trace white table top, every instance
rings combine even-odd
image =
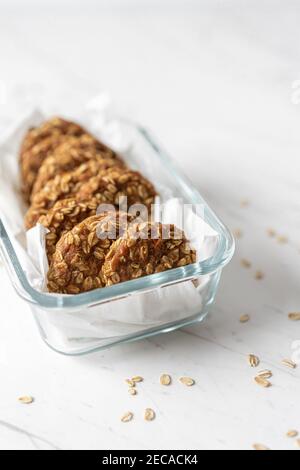
[[[4,270],[0,268],[1,315],[0,320],[0,449],[250,449],[255,442],[277,449],[296,449],[295,441],[284,436],[289,429],[300,429],[299,409],[300,369],[291,370],[281,365],[281,360],[293,356],[293,343],[300,340],[300,324],[289,321],[288,312],[300,310],[300,157],[300,109],[291,85],[300,78],[299,7],[292,1],[274,1],[271,11],[267,0],[229,1],[225,4],[212,0],[193,7],[181,2],[171,10],[168,6],[113,8],[69,12],[63,9],[41,16],[36,8],[25,13],[18,10],[0,15],[0,40],[2,103],[0,114],[0,129],[16,117],[18,106],[7,108],[6,97],[19,93],[19,106],[27,107],[23,91],[25,83],[48,109],[56,111],[54,103],[61,100],[67,110],[102,90],[109,90],[121,110],[129,116],[146,124],[153,130],[222,219],[233,229],[241,229],[244,235],[238,242],[236,256],[223,275],[216,303],[209,317],[202,325],[80,358],[63,357],[49,350],[41,341],[28,308],[14,292]],[[272,387],[264,390],[254,383],[255,371],[246,363],[249,352],[260,356],[261,367],[273,370]],[[128,395],[124,378],[138,374],[146,378],[135,398]],[[169,372],[175,380],[170,388],[162,388],[158,382],[161,372]],[[196,379],[195,387],[185,389],[177,380],[184,373]],[[143,409],[154,408],[158,417],[151,424],[143,421]],[[273,228],[279,235],[288,237],[288,243],[282,244],[267,235],[267,228]],[[135,412],[135,419],[126,425],[119,418],[127,409]],[[32,395],[36,401],[27,407],[16,401],[20,395]],[[244,312],[252,316],[249,323],[241,324],[238,319]],[[253,266],[248,270],[240,266],[241,258],[249,259]],[[254,279],[255,270],[262,270],[266,277],[259,281]],[[249,200],[249,207],[240,207],[243,199]]]

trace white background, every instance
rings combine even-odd
[[[261,0],[207,1],[54,1],[0,1],[0,132],[34,101],[53,113],[59,106],[67,112],[80,108],[88,98],[105,90],[110,92],[122,113],[149,126],[156,134],[215,210],[232,229],[241,228],[245,235],[238,243],[235,259],[224,272],[216,304],[204,325],[82,358],[66,358],[49,351],[39,338],[27,306],[15,294],[4,271],[0,268],[1,313],[0,318],[0,448],[113,449],[117,448],[250,449],[254,442],[260,442],[274,449],[296,449],[295,443],[284,436],[291,427],[300,430],[299,409],[300,378],[298,369],[291,371],[280,365],[281,360],[292,355],[292,343],[300,338],[300,324],[288,321],[288,311],[300,311],[299,281],[300,277],[300,106],[292,88],[294,82],[300,79],[300,6],[298,1]],[[261,359],[263,367],[274,371],[273,387],[267,390],[259,388],[253,381],[254,372],[247,364],[248,353],[256,353]],[[139,373],[146,378],[137,397],[128,397],[123,378]],[[159,374],[166,371],[174,375],[174,386],[162,390],[158,383]],[[198,383],[193,389],[186,389],[176,382],[181,374],[191,375]],[[289,238],[288,244],[281,245],[267,236],[268,226]],[[142,418],[143,409],[149,406],[157,411],[157,420],[146,424]],[[118,417],[129,408],[136,413],[136,419],[130,424],[121,424]],[[17,397],[24,394],[33,394],[36,403],[27,407],[18,404]],[[248,258],[253,264],[251,271],[240,267],[240,258]],[[243,312],[251,314],[251,322],[242,326],[238,319]],[[257,282],[253,275],[258,268],[265,272],[265,279]],[[246,198],[251,202],[248,208],[242,208],[240,202]]]

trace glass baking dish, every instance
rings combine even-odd
[[[170,159],[147,130],[134,124],[123,122],[126,132],[130,134],[132,144],[128,157],[131,167],[139,169],[141,158],[144,163],[143,173],[159,187],[165,187],[187,204],[195,206],[202,206],[202,217],[218,234],[217,248],[211,258],[194,264],[115,285],[104,289],[100,289],[77,295],[56,295],[40,292],[31,286],[25,274],[4,224],[0,218],[0,251],[10,278],[16,291],[30,306],[42,337],[48,346],[57,352],[68,355],[79,355],[102,349],[125,342],[133,341],[162,333],[166,333],[181,327],[200,322],[204,319],[214,300],[223,267],[229,262],[234,252],[234,240],[232,235],[209,207],[195,188],[175,167]],[[133,312],[133,320],[128,322],[129,312]],[[156,314],[156,310],[163,311],[162,317]]]

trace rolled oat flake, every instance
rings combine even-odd
[[[165,386],[169,386],[170,385],[172,380],[170,375],[168,374],[162,374],[160,378],[160,384]]]
[[[135,376],[131,378],[131,381],[135,383],[138,383],[143,382],[144,378],[143,380],[143,377],[139,376]]]
[[[250,321],[250,316],[247,314],[245,314],[241,316],[240,319],[240,323],[246,323]]]
[[[195,380],[190,377],[188,377],[184,376],[179,379],[181,383],[187,386],[189,386],[189,387],[194,385],[195,384]]]
[[[271,387],[272,385],[270,381],[261,376],[256,376],[258,377],[254,377],[256,378],[254,379],[257,384],[262,387],[267,388]]]
[[[132,412],[128,412],[126,413],[122,416],[121,421],[125,423],[129,422],[133,419],[133,415],[134,416]]]
[[[32,404],[34,400],[34,398],[30,396],[23,396],[18,399],[18,401],[22,404]]]
[[[254,444],[253,446],[254,450],[259,451],[269,451],[270,449],[266,446],[262,444]]]
[[[155,419],[156,415],[153,409],[149,408],[148,407],[145,411],[144,417],[146,421],[153,421]]]
[[[299,434],[298,431],[294,430],[289,430],[287,433],[287,437],[292,438],[296,438],[298,435]]]
[[[272,378],[273,374],[272,371],[268,370],[264,370],[260,371],[257,375],[257,377],[259,377],[263,379],[268,379]]]
[[[290,314],[289,312],[289,316],[288,314],[290,320],[295,321],[300,321],[300,312],[291,312]]]
[[[254,368],[259,366],[258,365],[260,364],[260,360],[256,355],[252,354],[251,353],[248,357],[248,361],[250,366]]]

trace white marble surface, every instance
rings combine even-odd
[[[15,294],[4,271],[0,267],[0,376],[0,449],[171,449],[250,449],[255,441],[276,449],[296,449],[295,443],[284,436],[289,429],[300,429],[299,399],[300,389],[300,366],[294,372],[280,365],[281,359],[292,355],[292,342],[300,339],[300,324],[287,320],[288,311],[300,311],[299,279],[300,275],[300,105],[292,104],[292,84],[300,78],[300,4],[291,0],[206,1],[148,2],[104,2],[106,7],[96,7],[88,0],[71,9],[67,6],[41,14],[36,6],[23,11],[0,3],[0,67],[1,95],[0,128],[4,128],[28,102],[23,92],[25,84],[47,109],[55,111],[57,101],[67,110],[80,106],[87,97],[104,90],[109,90],[124,113],[150,127],[228,225],[243,230],[244,236],[238,243],[236,256],[224,273],[216,304],[203,325],[81,358],[67,358],[50,351],[40,340],[28,308]],[[247,353],[255,353],[262,359],[261,367],[274,370],[273,387],[265,391],[253,382],[254,371],[247,365]],[[128,396],[123,378],[140,373],[145,379],[136,398]],[[173,387],[162,389],[158,384],[158,376],[166,370],[175,378]],[[189,374],[198,381],[195,387],[187,390],[175,381],[182,374]],[[289,244],[281,245],[265,234],[268,226],[289,238]],[[156,422],[145,423],[142,418],[143,408],[151,406],[157,411]],[[120,424],[119,416],[129,409],[135,412],[137,418],[130,424]],[[25,393],[35,396],[35,404],[21,406],[16,399]],[[248,271],[240,267],[240,258],[252,260],[253,268]],[[238,322],[241,313],[250,313],[251,321],[243,326]],[[18,93],[18,105],[7,106],[6,98]],[[265,273],[265,280],[256,281],[253,274],[257,268]],[[245,198],[250,201],[249,207],[241,208],[240,201]]]

